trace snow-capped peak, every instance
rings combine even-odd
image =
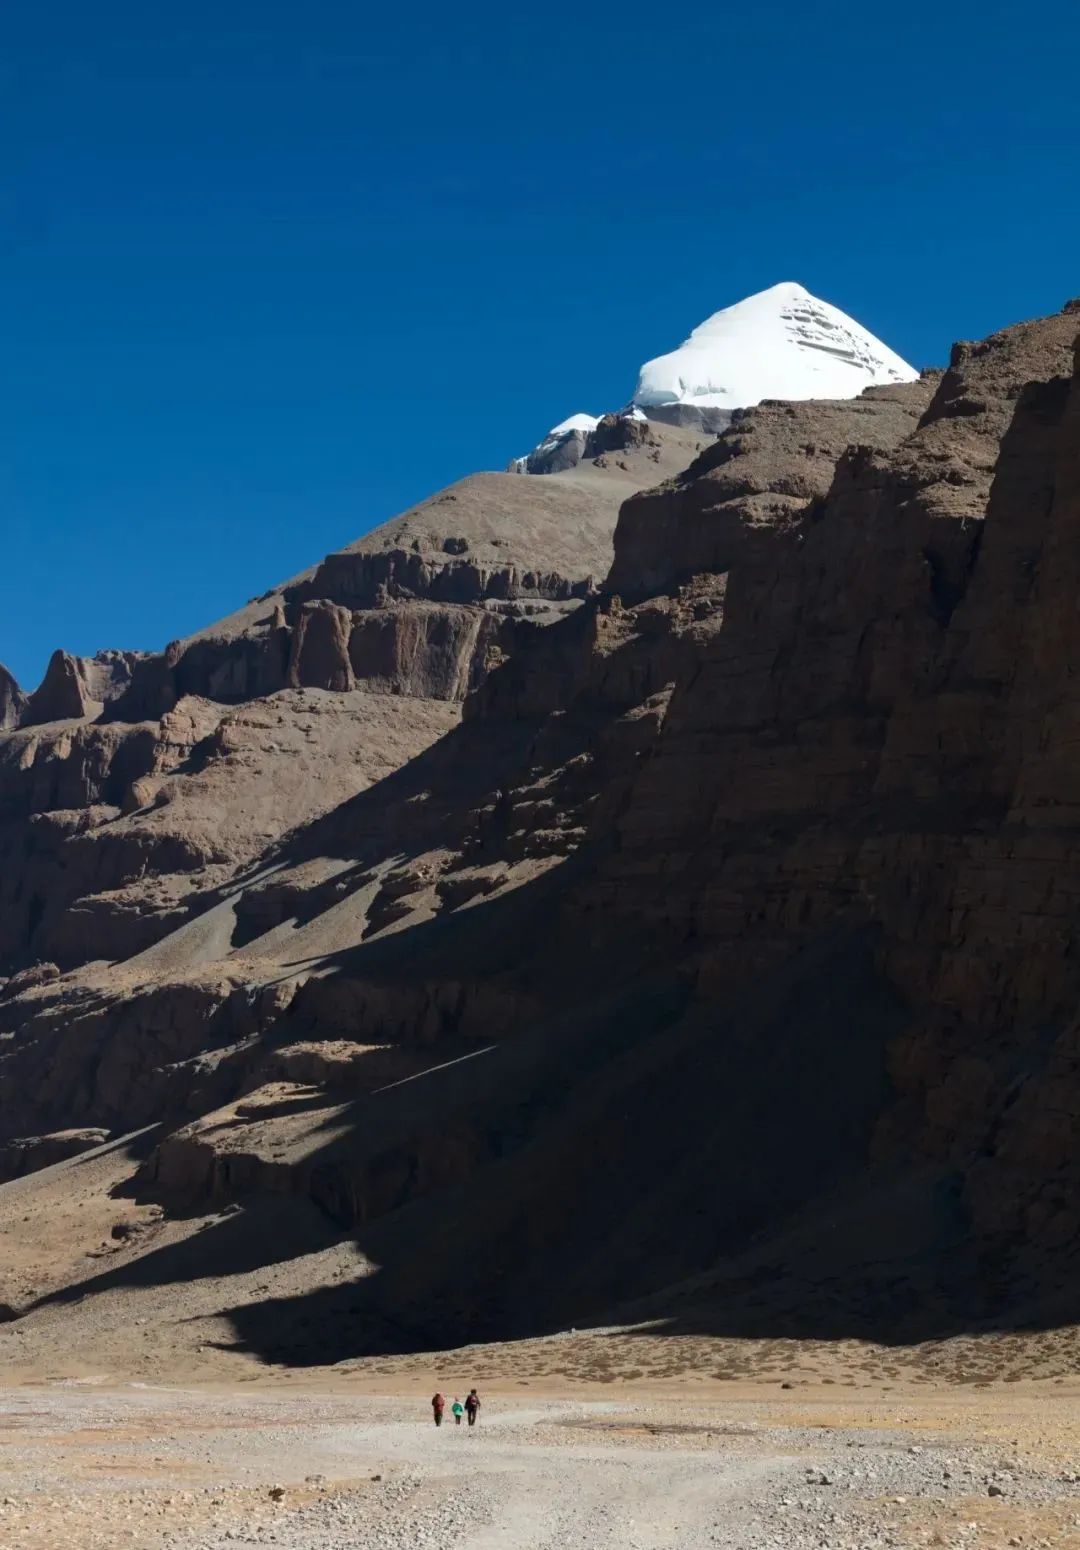
[[[749,407],[765,399],[853,398],[869,386],[915,380],[919,373],[846,314],[815,297],[796,282],[782,282],[715,313],[696,328],[678,349],[647,362],[641,369],[633,402],[646,408],[680,404],[726,409]]]

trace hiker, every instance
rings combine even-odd
[[[455,1397],[451,1408],[454,1419],[456,1425],[460,1426],[462,1419],[464,1408],[459,1398]]]
[[[480,1403],[476,1388],[470,1390],[465,1402],[465,1408],[469,1427],[475,1426],[477,1417],[477,1413],[480,1407]]]
[[[431,1401],[433,1412],[434,1423],[437,1427],[441,1426],[446,1402],[444,1397],[441,1392],[436,1392]]]

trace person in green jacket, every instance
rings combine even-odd
[[[451,1407],[454,1418],[455,1425],[461,1425],[464,1408],[459,1398],[455,1398]]]

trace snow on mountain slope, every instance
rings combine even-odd
[[[574,431],[588,432],[596,429],[600,418],[586,413],[579,413],[572,415],[549,430],[541,445],[545,446],[555,443],[568,433]]]
[[[529,453],[512,461],[511,467],[523,472],[527,469],[530,459],[537,459],[551,453],[565,441],[576,434],[583,440],[591,431],[595,430],[599,422],[599,418],[582,412],[571,415],[549,430],[539,444]]]
[[[767,399],[851,398],[872,385],[916,380],[918,372],[846,314],[815,297],[796,282],[783,282],[718,312],[699,325],[678,349],[643,364],[633,402],[647,409],[677,404],[726,409],[749,407]]]

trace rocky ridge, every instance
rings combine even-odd
[[[625,493],[685,464],[701,441],[670,434],[593,461],[565,477],[526,482],[495,473],[465,479],[205,631],[155,654],[104,652],[91,660],[56,651],[41,685],[27,697],[8,674],[0,683],[0,710],[10,738],[0,739],[0,968],[11,972],[41,960],[69,968],[91,959],[124,960],[184,921],[189,900],[220,884],[280,834],[357,791],[420,751],[458,719],[461,701],[520,641],[580,605],[610,564],[611,534]],[[352,697],[339,706],[326,694]]]

